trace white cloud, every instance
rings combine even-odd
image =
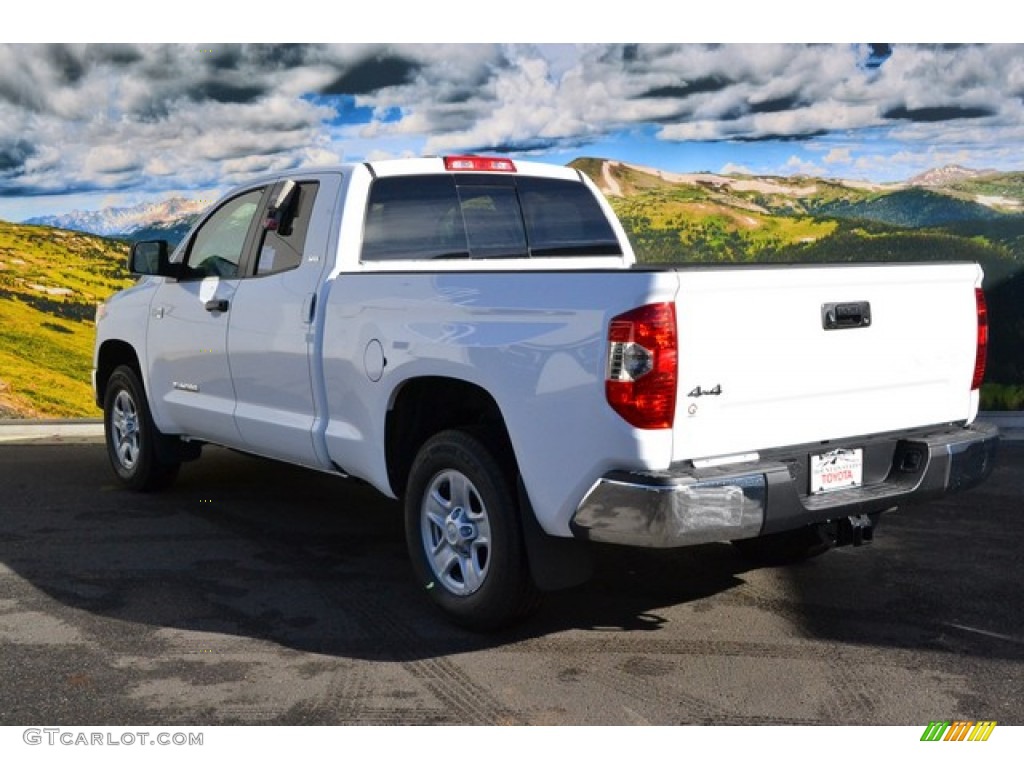
[[[792,154],[785,164],[785,169],[788,174],[815,176],[825,175],[826,170],[817,164]]]
[[[857,46],[725,45],[348,45],[246,46],[148,45],[0,46],[0,196],[86,190],[128,191],[217,186],[269,168],[327,164],[341,160],[497,147],[524,152],[571,148],[640,130],[662,142],[794,141],[795,168],[807,172],[820,165],[876,173],[955,156],[964,164],[1024,165],[1024,51],[1021,46],[898,47],[879,70],[862,68],[863,50]],[[337,110],[353,108],[365,122],[339,122]],[[808,149],[819,134],[843,143]],[[914,157],[887,162],[883,159],[907,147]]]
[[[141,162],[138,156],[132,149],[118,146],[103,145],[88,149],[85,159],[85,170],[90,173],[103,174],[119,174],[133,171],[141,168]]]
[[[674,141],[712,141],[724,138],[720,124],[714,121],[704,120],[706,121],[696,121],[665,126],[656,134],[659,139]]]
[[[846,147],[838,147],[830,150],[821,160],[826,164],[849,164],[852,160],[852,154],[850,148]]]
[[[754,175],[754,172],[749,168],[743,165],[732,163],[731,162],[726,164],[720,169],[719,173],[723,175]]]
[[[321,147],[309,147],[304,149],[300,153],[300,160],[299,165],[304,166],[326,166],[340,164],[344,158],[340,153],[329,148]]]

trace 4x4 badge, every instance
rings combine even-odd
[[[707,390],[702,389],[699,385],[689,392],[687,397],[698,398],[702,396],[709,395],[718,396],[722,394],[722,388],[720,384],[717,384],[713,389]]]

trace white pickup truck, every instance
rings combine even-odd
[[[988,322],[976,264],[798,266],[790,265],[647,267],[636,265],[628,240],[607,203],[587,177],[569,168],[474,156],[363,163],[270,176],[233,190],[210,210],[172,254],[164,241],[137,243],[130,256],[131,272],[147,276],[99,307],[93,376],[113,469],[127,487],[148,491],[165,485],[208,442],[366,481],[387,496],[404,499],[408,545],[415,574],[441,609],[463,625],[487,629],[511,622],[535,606],[539,591],[576,584],[589,576],[590,541],[661,548],[730,540],[748,555],[779,560],[809,557],[833,545],[868,542],[880,511],[972,486],[990,473],[999,437],[993,427],[975,422],[985,361]]]

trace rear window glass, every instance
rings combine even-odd
[[[612,228],[592,192],[581,182],[527,177],[473,174],[449,174],[441,175],[377,178],[371,189],[365,225],[362,257],[363,261],[621,255],[621,250]]]

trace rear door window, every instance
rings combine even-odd
[[[272,214],[275,221],[275,227],[264,226],[262,237],[257,249],[255,275],[260,276],[278,273],[296,268],[301,264],[309,223],[319,184],[315,182],[303,182],[296,185],[280,211],[267,210],[267,218],[269,222]],[[272,200],[278,191],[276,186],[271,195]]]

